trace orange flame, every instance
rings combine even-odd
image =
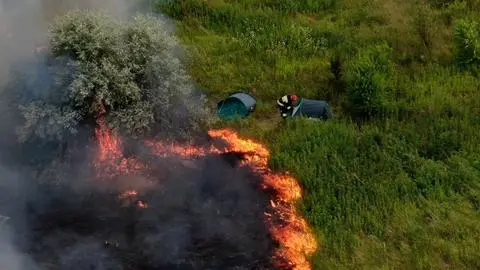
[[[112,133],[102,117],[97,119],[97,127],[95,131],[95,134],[99,144],[99,151],[96,164],[95,163],[100,175],[107,175],[111,177],[121,174],[134,172],[143,169],[144,165],[134,158],[125,158],[122,153],[121,148],[122,143],[120,139]]]
[[[138,207],[143,208],[147,208],[148,206],[148,205],[145,201],[139,200],[140,201],[136,201],[138,202],[136,203]]]
[[[302,270],[311,269],[308,259],[317,249],[317,243],[315,238],[309,228],[307,223],[297,212],[295,205],[296,200],[301,199],[301,188],[295,179],[287,174],[274,174],[268,167],[268,161],[270,154],[266,147],[251,140],[240,138],[237,133],[227,129],[209,131],[209,135],[214,138],[218,138],[226,140],[230,145],[229,151],[247,152],[245,164],[263,176],[263,186],[266,188],[271,188],[275,190],[277,194],[276,199],[271,201],[271,205],[273,209],[273,215],[270,213],[266,213],[266,218],[269,223],[269,227],[274,239],[280,243],[280,247],[276,253],[276,257],[287,259],[294,269]],[[271,216],[281,217],[282,224],[277,224]]]
[[[128,190],[124,192],[119,195],[120,200],[121,199],[125,199],[134,197],[138,195],[138,192],[134,190]]]
[[[145,144],[151,148],[156,155],[165,157],[174,155],[184,158],[193,158],[214,153],[223,153],[227,151],[241,152],[246,154],[242,165],[250,167],[262,177],[261,186],[266,189],[274,189],[276,194],[274,199],[270,202],[271,210],[265,214],[265,218],[273,237],[280,245],[274,256],[278,267],[283,268],[280,261],[287,260],[290,268],[301,270],[312,269],[307,259],[317,250],[317,242],[306,222],[296,210],[295,203],[302,195],[302,190],[295,178],[287,174],[277,174],[268,169],[268,161],[270,154],[266,147],[252,140],[240,138],[236,132],[226,129],[208,131],[210,137],[225,140],[229,145],[226,150],[222,151],[214,147],[206,148],[168,144],[152,141],[146,141]],[[134,172],[143,169],[144,165],[134,158],[125,158],[120,151],[121,141],[111,133],[102,118],[99,118],[96,134],[99,144],[99,153],[96,161],[113,169],[107,174],[111,176],[125,173]],[[138,195],[137,191],[132,190],[123,192],[119,197],[123,198],[131,198]],[[141,208],[149,207],[145,201],[137,200],[136,205]]]

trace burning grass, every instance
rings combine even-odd
[[[232,165],[238,164],[241,169],[250,171],[250,177],[240,177],[234,181],[245,181],[241,178],[256,179],[250,183],[257,190],[261,190],[263,194],[268,194],[270,198],[265,197],[269,202],[262,209],[262,216],[257,218],[264,220],[268,233],[277,245],[269,259],[271,266],[282,269],[311,269],[307,258],[314,253],[317,247],[316,241],[311,233],[305,220],[300,217],[294,205],[296,200],[301,199],[301,188],[292,176],[285,174],[274,174],[268,167],[269,150],[264,146],[251,140],[241,138],[233,131],[226,129],[222,130],[212,130],[208,133],[213,139],[223,141],[228,144],[223,148],[212,146],[200,146],[168,144],[164,142],[149,141],[145,142],[152,155],[163,158],[174,157],[184,165],[186,161],[196,160],[212,156],[221,157]],[[150,162],[140,160],[135,157],[125,158],[121,152],[121,140],[110,132],[103,121],[99,118],[98,127],[96,133],[99,144],[99,151],[95,164],[101,176],[109,178],[124,174],[145,173],[152,166]],[[140,191],[135,190],[123,190],[119,196],[122,201],[128,201],[130,205],[144,209],[149,207],[149,201],[138,199]],[[217,193],[222,191],[218,187],[209,190]],[[222,172],[212,172],[206,178]],[[221,174],[213,178],[222,178],[226,176]],[[193,168],[199,165],[198,161],[193,163]],[[168,192],[168,188],[156,192]],[[163,169],[172,169],[171,164]],[[189,179],[190,177],[184,175],[182,179]],[[187,181],[186,185],[196,184]],[[220,183],[210,182],[212,186]],[[220,182],[226,179],[219,179]],[[229,182],[235,185],[240,184]]]
[[[177,269],[229,269],[239,267],[246,269],[272,269],[270,258],[275,247],[268,228],[262,219],[268,199],[262,191],[255,188],[258,178],[245,168],[233,168],[219,156],[213,155],[190,160],[191,166],[184,166],[185,160],[174,158],[151,159],[145,162],[144,169],[134,172],[130,171],[122,174],[95,175],[95,187],[81,190],[64,189],[60,192],[48,191],[49,201],[47,205],[35,204],[31,222],[34,226],[34,239],[28,252],[39,263],[52,265],[51,269],[120,269],[124,270]],[[111,266],[114,262],[120,266],[101,268],[106,265]],[[105,174],[113,170],[102,170]],[[117,164],[113,162],[104,165]]]

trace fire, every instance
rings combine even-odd
[[[130,204],[132,203],[136,205],[137,207],[142,208],[148,208],[148,204],[145,201],[141,200],[135,200],[138,195],[139,195],[137,191],[133,190],[128,190],[123,192],[119,195],[119,199],[129,202]]]
[[[273,259],[278,261],[277,266],[283,269],[282,260],[288,261],[288,268],[301,270],[312,269],[307,258],[313,254],[317,248],[317,242],[306,222],[296,210],[295,203],[302,195],[302,190],[295,178],[287,174],[278,174],[271,171],[268,166],[268,161],[270,154],[267,148],[261,144],[241,137],[231,129],[209,130],[210,137],[226,141],[229,146],[222,151],[214,147],[198,147],[186,145],[177,145],[154,141],[146,141],[145,145],[151,148],[155,155],[164,157],[171,156],[177,156],[187,159],[213,154],[232,152],[246,153],[241,165],[248,166],[261,176],[262,182],[260,186],[265,189],[274,190],[276,195],[270,202],[270,210],[265,213],[265,219],[273,237],[280,245]],[[99,118],[96,134],[99,145],[99,150],[96,164],[97,168],[111,168],[105,172],[110,176],[121,174],[135,172],[143,169],[146,166],[134,158],[125,158],[121,151],[121,140],[109,130],[102,118]],[[127,190],[118,196],[122,199],[132,199],[138,197],[138,192],[134,190]],[[136,200],[135,205],[140,208],[149,207],[146,201]]]
[[[95,130],[95,135],[98,140],[99,144],[99,154],[98,159],[101,161],[106,161],[113,158],[118,158],[122,156],[120,149],[120,140],[111,133],[103,118],[97,118],[97,123],[98,127]]]
[[[141,200],[137,201],[136,205],[141,208],[147,208],[148,206],[148,204],[144,201]]]
[[[138,192],[134,190],[128,190],[120,194],[119,198],[121,199],[125,199],[134,197],[138,195]]]
[[[268,167],[268,161],[270,154],[266,147],[254,141],[240,138],[237,133],[227,129],[209,131],[209,135],[214,138],[219,138],[227,141],[230,145],[229,151],[247,152],[246,160],[243,162],[252,168],[262,176],[263,181],[262,186],[265,188],[270,188],[276,191],[277,197],[271,201],[272,213],[265,213],[266,218],[271,232],[275,240],[279,242],[281,246],[276,253],[276,258],[283,258],[290,262],[293,269],[303,270],[311,268],[307,258],[314,253],[317,248],[317,243],[315,238],[309,228],[307,223],[297,212],[295,205],[296,200],[301,199],[301,188],[295,178],[286,174],[274,174]],[[272,217],[278,217],[281,221],[280,223]]]
[[[125,158],[122,153],[121,148],[122,143],[120,139],[112,133],[102,117],[97,118],[97,127],[95,131],[95,134],[99,144],[99,151],[95,165],[99,170],[99,175],[107,175],[112,177],[124,173],[131,173],[143,169],[144,165],[134,158]]]

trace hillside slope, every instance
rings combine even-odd
[[[311,261],[315,269],[347,268],[454,269],[480,269],[480,132],[480,56],[474,52],[480,50],[480,26],[474,19],[480,17],[480,4],[478,0],[456,1],[379,0],[375,1],[237,0],[184,0],[158,4],[158,9],[178,21],[178,32],[191,55],[190,74],[206,90],[212,104],[233,90],[254,88],[259,102],[256,113],[247,119],[238,122],[217,124],[232,126],[244,133],[264,140],[273,152],[271,167],[277,170],[289,170],[297,176],[305,190],[304,200],[298,204],[319,237],[321,246]],[[327,123],[312,121],[281,121],[274,102],[281,95],[293,92],[308,98],[328,100],[334,108],[336,119]]]

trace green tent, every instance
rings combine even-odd
[[[292,111],[291,117],[302,117],[322,119],[327,120],[333,118],[333,113],[327,101],[321,100],[316,100],[306,99],[302,98],[299,103]]]
[[[217,114],[221,119],[226,120],[230,120],[239,119],[247,117],[250,113],[254,111],[256,106],[256,101],[254,97],[244,92],[235,92],[227,98],[217,103]]]

